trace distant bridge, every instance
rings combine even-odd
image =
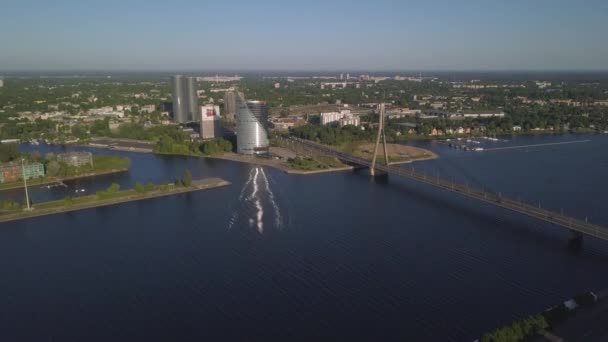
[[[407,178],[453,192],[507,209],[544,221],[569,229],[573,234],[572,241],[580,244],[583,233],[603,240],[608,240],[608,228],[590,223],[586,220],[582,220],[537,207],[526,203],[503,196],[477,189],[458,183],[416,172],[412,169],[409,170],[397,167],[391,167],[387,164],[376,164],[375,159],[371,162],[330,148],[324,145],[307,140],[295,138],[281,138],[286,140],[292,147],[315,154],[322,154],[334,157],[345,162],[370,168],[373,174],[378,171]]]

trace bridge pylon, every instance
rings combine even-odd
[[[390,165],[389,164],[386,141],[384,125],[385,109],[385,105],[386,104],[382,103],[378,105],[379,115],[379,121],[377,137],[373,156],[372,161],[370,168],[370,172],[372,176],[376,176],[376,170],[375,168],[380,140],[382,137],[382,141],[385,161],[387,172]]]

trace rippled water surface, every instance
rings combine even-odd
[[[223,161],[92,150],[96,153],[125,155],[132,159],[133,168],[127,173],[69,182],[66,187],[32,189],[33,202],[62,197],[82,188],[89,194],[116,182],[127,188],[138,182],[172,182],[190,168],[194,178],[219,176],[234,183],[230,187],[0,224],[0,269],[4,276],[0,286],[0,337],[4,340],[202,340],[207,339],[370,340],[467,341],[496,326],[554,304],[578,292],[608,287],[608,243],[586,238],[583,251],[576,255],[567,249],[568,232],[560,228],[403,179],[371,180],[364,171],[308,176],[290,176],[276,170]],[[441,159],[403,166],[467,183],[608,225],[608,134],[508,138],[509,142],[482,142],[485,148],[590,139],[585,143],[480,152],[460,152],[438,143],[418,143],[441,154]],[[23,198],[21,189],[0,193],[0,198]],[[23,146],[24,150],[59,151],[59,147]]]

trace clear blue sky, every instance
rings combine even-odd
[[[95,0],[0,0],[0,70],[222,70],[513,70],[608,69],[608,0],[503,0],[350,1],[316,0],[247,1],[235,0]]]

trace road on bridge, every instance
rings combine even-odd
[[[590,223],[585,220],[578,219],[551,211],[533,206],[526,203],[488,192],[457,183],[415,172],[413,169],[409,170],[397,167],[392,167],[382,164],[376,164],[375,169],[381,171],[417,181],[453,192],[507,209],[569,229],[574,232],[592,236],[604,240],[608,240],[608,228]],[[371,167],[371,162],[348,154],[337,151],[327,146],[303,139],[295,138],[283,138],[293,144],[297,144],[313,152],[320,153],[332,156],[346,162],[367,167]]]

